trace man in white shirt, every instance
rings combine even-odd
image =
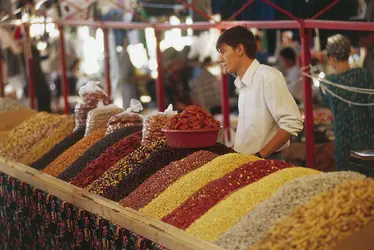
[[[254,35],[243,26],[237,26],[224,31],[217,40],[216,47],[220,54],[219,61],[229,74],[237,74],[235,84],[239,91],[239,118],[234,149],[239,152],[249,154],[254,154],[263,158],[278,158],[281,150],[289,146],[289,141],[292,135],[297,135],[303,128],[303,123],[297,106],[292,96],[288,90],[284,77],[278,70],[259,63],[255,58],[256,52],[256,41]]]

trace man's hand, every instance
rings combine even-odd
[[[275,152],[284,145],[290,140],[291,136],[288,132],[282,129],[280,129],[270,141],[266,144],[264,148],[259,151],[259,152],[263,158],[267,158],[267,157]]]

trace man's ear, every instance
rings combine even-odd
[[[243,44],[239,44],[236,49],[236,51],[240,54],[238,55],[243,56],[245,53],[245,49]]]

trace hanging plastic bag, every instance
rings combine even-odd
[[[123,112],[123,109],[116,106],[117,105],[111,104],[106,106],[101,102],[99,102],[96,109],[91,110],[88,114],[87,118],[85,136],[98,129],[105,128],[109,119],[113,116],[122,112]]]
[[[144,120],[143,129],[143,135],[141,144],[144,145],[149,144],[156,141],[166,139],[166,138],[164,134],[161,130],[166,124],[172,116],[178,113],[177,111],[173,110],[173,106],[171,103],[164,112],[156,112],[158,113],[148,115]]]
[[[122,128],[138,126],[142,126],[143,124],[143,117],[137,113],[143,110],[143,107],[140,101],[135,99],[132,99],[130,103],[130,107],[123,112],[113,116],[109,120],[107,124],[107,128],[106,135],[110,134],[116,130]]]

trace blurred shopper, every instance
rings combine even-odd
[[[260,35],[256,35],[255,38],[256,38],[257,46],[256,59],[260,62],[258,63],[268,65],[268,63],[269,53],[268,53],[264,50],[262,37]]]
[[[360,45],[366,48],[367,48],[367,52],[364,64],[368,69],[370,72],[373,79],[374,79],[374,33],[372,32],[365,37],[360,38]],[[367,3],[366,14],[365,18],[367,22],[374,22],[374,1],[368,0],[366,0]]]
[[[298,103],[301,103],[303,99],[303,87],[301,79],[301,72],[300,67],[297,62],[297,57],[296,53],[293,48],[289,47],[285,47],[287,48],[283,48],[280,52],[280,63],[285,72],[285,77],[288,88],[290,92],[295,99]]]
[[[338,170],[344,170],[348,164],[348,159],[351,150],[359,150],[372,149],[374,144],[374,123],[373,114],[369,107],[353,105],[348,102],[367,103],[374,102],[372,95],[364,94],[353,92],[337,87],[322,83],[321,91],[325,102],[329,105],[333,113],[334,118],[335,148],[336,165]],[[327,76],[326,80],[345,86],[359,88],[374,89],[374,83],[367,68],[359,68],[351,69],[348,60],[350,55],[351,47],[350,41],[345,37],[341,35],[336,35],[329,38],[326,48],[330,66],[334,69],[335,74]]]
[[[220,81],[217,77],[210,73],[208,69],[211,64],[211,58],[207,56],[201,66],[199,73],[196,78],[190,81],[191,97],[193,104],[197,105],[209,111],[214,114],[221,112],[221,96]]]

